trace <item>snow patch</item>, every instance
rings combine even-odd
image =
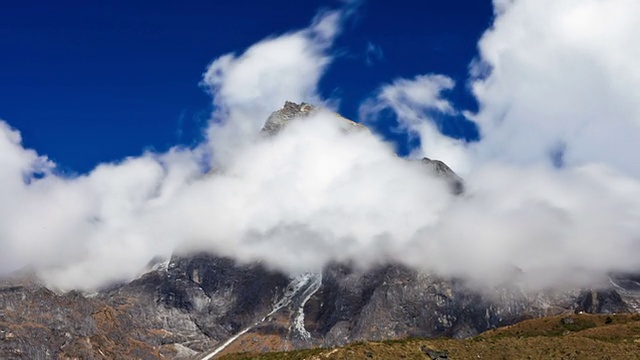
[[[307,340],[311,338],[311,336],[304,326],[304,320],[305,316],[304,311],[304,307],[306,303],[311,297],[311,296],[317,292],[320,287],[322,283],[322,273],[311,273],[307,275],[306,289],[302,292],[301,300],[297,309],[293,324],[294,328],[303,339]]]
[[[200,359],[203,360],[209,360],[221,352],[241,336],[262,323],[269,317],[283,308],[292,305],[296,307],[296,314],[293,325],[294,329],[298,333],[305,339],[309,339],[311,336],[304,326],[304,306],[314,293],[316,293],[320,287],[322,282],[322,273],[312,273],[308,272],[294,277],[287,286],[281,298],[273,304],[271,311],[260,320],[236,334],[214,350]]]

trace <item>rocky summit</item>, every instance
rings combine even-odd
[[[488,330],[530,319],[570,313],[597,313],[608,314],[640,311],[640,277],[632,274],[611,276],[609,284],[598,289],[570,289],[531,293],[507,286],[481,292],[463,280],[419,272],[397,264],[388,264],[364,271],[344,263],[329,264],[321,272],[300,274],[293,277],[266,268],[260,264],[238,264],[234,260],[209,254],[180,255],[152,264],[147,272],[131,282],[119,284],[90,295],[77,292],[55,293],[31,276],[17,275],[0,281],[0,359],[147,359],[170,358],[210,359],[234,352],[266,352],[319,347],[331,347],[361,341],[376,341],[411,337],[426,338],[467,338]],[[311,105],[286,102],[284,108],[271,114],[263,129],[263,135],[274,136],[291,121],[301,121],[318,109]],[[446,181],[453,195],[464,196],[464,182],[444,163],[426,158],[421,161],[427,169]],[[367,129],[360,124],[344,119],[349,128]]]

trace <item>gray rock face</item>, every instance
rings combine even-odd
[[[137,319],[142,327],[164,329],[165,333],[161,342],[171,344],[175,343],[199,352],[206,350],[236,333],[270,311],[274,299],[283,292],[289,281],[285,275],[268,271],[258,264],[239,266],[231,259],[202,254],[189,257],[173,257],[166,268],[152,271],[132,282],[101,293],[99,297],[109,302],[117,302],[121,299],[139,299],[130,309],[131,315]]]
[[[154,336],[150,329],[137,326],[133,317],[125,311],[122,306],[116,306],[92,297],[87,297],[77,292],[57,294],[49,290],[33,279],[11,279],[0,282],[0,359],[42,359],[75,358],[89,359],[100,358],[129,358],[152,359],[160,357],[160,347],[152,347]]]
[[[423,337],[433,337],[446,336],[459,338],[471,336],[492,328],[515,323],[526,318],[545,316],[579,309],[586,296],[578,292],[535,294],[526,294],[516,289],[496,289],[486,294],[468,287],[463,280],[445,278],[417,272],[398,265],[390,265],[362,273],[355,273],[346,266],[334,265],[325,269],[323,285],[314,298],[310,300],[308,308],[309,327],[328,346],[342,345],[347,342],[373,339],[378,340],[410,336]],[[616,306],[618,311],[627,311],[622,298],[611,302],[611,306]]]
[[[602,289],[581,289],[527,293],[515,288],[473,289],[464,280],[422,273],[394,263],[361,272],[346,264],[330,264],[319,274],[304,274],[292,279],[284,274],[268,270],[259,264],[241,265],[228,258],[199,254],[190,256],[175,256],[164,266],[158,266],[130,283],[114,286],[90,297],[77,293],[55,294],[36,282],[21,280],[0,282],[0,359],[79,358],[124,358],[197,357],[213,352],[229,339],[228,351],[257,350],[279,350],[317,346],[333,346],[361,340],[379,340],[410,336],[425,337],[468,337],[489,329],[514,323],[523,319],[572,312],[610,313],[640,310],[640,276],[632,274],[611,276],[611,285]],[[275,135],[290,121],[302,119],[317,110],[312,105],[287,102],[283,108],[270,116],[263,130],[266,134]],[[445,164],[436,160],[422,159],[426,167],[449,183],[452,192],[461,195],[464,191],[463,181]],[[432,358],[446,354],[424,352]],[[348,125],[358,128],[362,126],[345,119]]]
[[[292,121],[299,120],[303,120],[308,117],[321,111],[321,109],[306,103],[297,104],[293,102],[286,101],[282,109],[276,111],[271,114],[263,127],[262,132],[272,136],[277,134],[281,130]],[[345,126],[345,130],[349,131],[354,130],[363,130],[367,129],[365,126],[343,117],[336,113],[331,113],[342,120]]]
[[[302,303],[295,300],[269,317],[266,322],[245,334],[245,339],[259,349],[277,350],[318,346],[334,346],[362,340],[380,340],[410,336],[423,337],[435,337],[446,336],[458,338],[472,336],[486,330],[514,323],[524,319],[573,312],[611,313],[632,311],[633,299],[640,299],[640,292],[627,291],[625,296],[612,289],[551,291],[529,294],[514,288],[498,288],[482,292],[468,286],[463,280],[447,278],[418,272],[399,265],[389,265],[362,272],[344,264],[330,264],[322,273],[320,286],[303,305],[304,329],[310,337],[302,337],[295,329],[295,309]],[[164,322],[164,327],[184,336],[165,339],[177,342],[196,351],[203,351],[207,344],[215,345],[257,322],[272,310],[283,294],[293,291],[287,285],[289,279],[281,274],[271,273],[259,267],[241,267],[226,259],[202,255],[172,261],[169,272],[175,276],[163,276],[163,286],[151,288],[164,289],[153,291],[157,308],[145,306],[143,311],[161,313],[172,310],[198,324],[191,334],[171,322]],[[150,274],[116,291],[136,298],[142,296],[131,288],[145,288],[154,274]],[[194,306],[201,298],[197,291],[185,291],[194,288],[202,288],[216,306],[208,305],[202,309]],[[270,346],[265,339],[277,337],[288,344],[284,347]],[[210,278],[208,285],[202,285],[201,274]],[[252,281],[264,278],[264,283],[257,285]],[[188,339],[205,339],[198,343]],[[155,314],[146,318],[158,318]],[[234,350],[252,349],[240,347]]]
[[[447,182],[452,193],[456,195],[461,195],[464,191],[464,181],[448,166],[443,162],[439,160],[432,160],[426,157],[421,160],[424,165],[439,177],[443,178]]]
[[[262,131],[271,135],[275,135],[292,120],[307,117],[317,109],[313,106],[305,103],[297,104],[293,102],[286,101],[282,109],[276,111],[270,115],[265,124]]]

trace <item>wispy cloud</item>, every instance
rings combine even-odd
[[[439,114],[455,115],[456,111],[453,105],[442,96],[454,87],[455,83],[451,78],[441,75],[419,75],[412,79],[397,79],[393,83],[382,86],[375,96],[363,103],[360,108],[360,119],[365,123],[375,121],[379,113],[387,109],[393,110],[401,126],[407,131],[418,135],[422,141],[419,149],[414,150],[410,157],[417,158],[429,157],[443,161],[456,171],[464,174],[469,166],[464,142],[442,135],[432,119],[432,115]]]
[[[381,47],[371,42],[368,42],[365,51],[365,62],[368,66],[372,66],[377,62],[382,61],[384,57],[384,54]]]

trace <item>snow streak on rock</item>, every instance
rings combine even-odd
[[[304,322],[304,307],[306,303],[319,289],[322,283],[322,273],[308,273],[303,275],[306,279],[303,291],[299,291],[300,294],[299,301],[293,323],[294,330],[305,340],[309,340],[311,337],[310,333],[305,329]]]
[[[214,350],[202,357],[201,360],[209,360],[221,352],[241,336],[261,324],[269,317],[285,307],[295,308],[296,313],[293,326],[294,330],[305,340],[310,338],[311,336],[304,326],[304,306],[313,294],[319,289],[322,282],[322,277],[321,273],[311,273],[307,272],[293,278],[284,291],[282,298],[275,302],[270,312],[261,319],[252,325],[244,329],[230,338],[225,342]]]

